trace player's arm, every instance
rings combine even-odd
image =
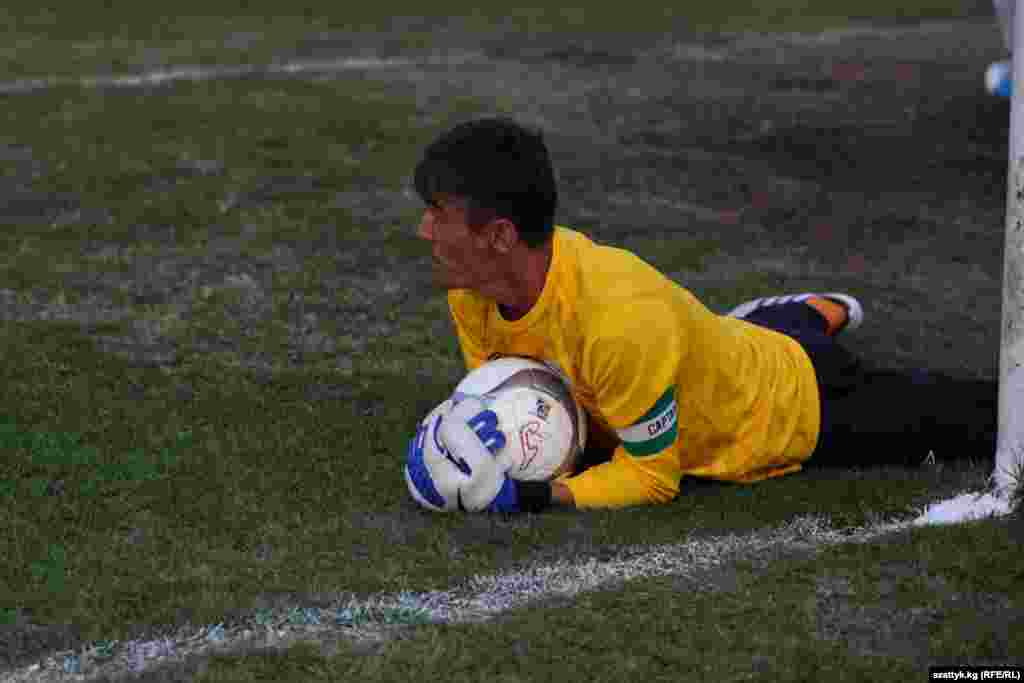
[[[590,468],[578,475],[552,482],[551,502],[583,508],[610,508],[669,502],[678,492],[681,473],[675,451],[679,437],[676,376],[683,349],[683,341],[671,312],[656,302],[633,307],[627,316],[606,323],[585,348],[582,370],[589,383],[594,387],[598,406],[616,432],[620,442],[609,461]]]
[[[657,460],[643,462],[629,456],[624,447],[620,447],[611,461],[590,468],[577,476],[551,482],[551,503],[582,508],[616,508],[647,504],[669,503],[678,494],[680,477],[674,454],[668,450]]]

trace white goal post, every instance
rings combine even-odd
[[[1008,162],[1002,309],[1000,331],[998,437],[990,491],[967,493],[928,507],[916,521],[920,524],[954,523],[991,516],[1004,515],[1011,512],[1023,492],[1021,478],[1024,467],[1024,86],[1024,78],[1017,79],[1017,75],[1024,75],[1024,12],[1014,11],[1010,36],[1013,84],[1011,94],[1010,133]]]
[[[999,407],[999,437],[993,476],[996,487],[1008,494],[1015,493],[1020,484],[1020,475],[1024,467],[1024,89],[1015,84],[1012,90],[1004,264],[1000,361]],[[1024,12],[1014,12],[1012,38],[1012,75],[1024,74]]]

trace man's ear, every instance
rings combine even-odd
[[[496,218],[493,222],[493,239],[492,244],[496,250],[502,253],[508,253],[515,247],[519,240],[518,229],[515,223],[506,218]]]

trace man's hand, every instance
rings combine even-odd
[[[494,412],[486,409],[480,400],[474,397],[467,397],[460,401],[439,426],[440,438],[447,448],[449,458],[465,476],[465,481],[460,484],[458,493],[461,507],[468,511],[496,510],[516,503],[515,482],[507,477],[505,467],[493,454],[504,445],[505,437],[497,428],[497,417]]]
[[[453,408],[451,399],[434,409],[420,425],[409,446],[405,474],[408,489],[415,500],[423,507],[436,511],[518,511],[517,483],[506,476],[504,468],[493,455],[503,444],[505,436],[497,429],[497,415],[485,408],[478,399],[469,397]]]

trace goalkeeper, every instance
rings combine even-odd
[[[456,459],[437,485],[474,502],[467,510],[538,511],[552,504],[589,508],[610,508],[672,501],[684,475],[747,484],[798,471],[805,465],[860,465],[887,462],[918,464],[930,456],[941,459],[994,453],[997,427],[997,383],[965,380],[922,370],[906,372],[868,369],[836,339],[864,321],[858,300],[840,293],[810,293],[756,299],[724,315],[713,313],[690,292],[630,252],[599,244],[578,231],[552,224],[558,198],[553,169],[541,135],[507,119],[481,119],[458,125],[427,146],[415,170],[415,189],[427,205],[417,233],[431,244],[435,284],[447,291],[449,307],[467,368],[472,371],[494,354],[530,356],[560,366],[588,417],[588,447],[581,470],[551,482],[514,482],[495,466],[460,467],[488,456],[478,438],[446,440]],[[451,413],[464,425],[473,415],[457,408]]]

